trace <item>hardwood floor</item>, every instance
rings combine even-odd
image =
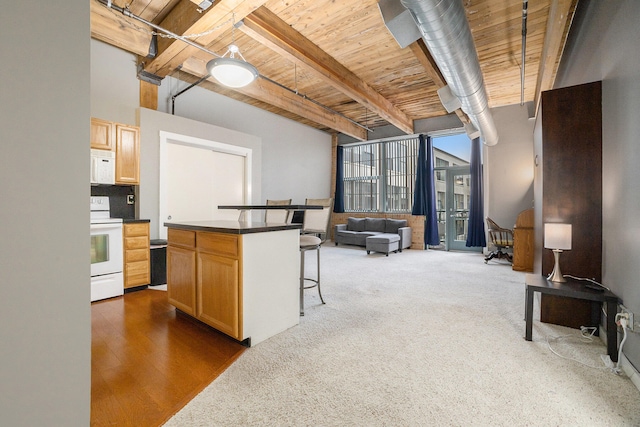
[[[91,426],[154,426],[161,425],[180,409],[239,357],[246,348],[222,334],[177,313],[174,307],[168,304],[166,292],[148,289],[130,293],[120,297],[92,303],[92,371]]]

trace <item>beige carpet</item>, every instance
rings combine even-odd
[[[496,263],[484,264],[481,254],[407,250],[397,255],[366,254],[365,249],[327,244],[322,250],[323,295],[327,304],[321,306],[315,290],[306,290],[306,313],[299,325],[247,350],[233,365],[169,421],[166,426],[592,426],[640,426],[640,393],[630,380],[605,370],[600,356],[607,350],[599,339],[587,344],[578,339],[579,331],[540,323],[537,306],[534,317],[533,342],[524,341],[524,274],[512,271],[509,265]],[[558,352],[582,362],[561,358],[548,349],[546,336],[572,335],[552,343]]]

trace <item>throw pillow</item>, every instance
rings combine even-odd
[[[349,217],[347,221],[347,230],[350,231],[364,231],[365,229],[365,219],[363,218],[359,218]]]
[[[397,234],[399,228],[408,226],[407,225],[407,221],[406,220],[394,219],[386,219],[385,229],[385,233],[388,233]]]
[[[368,231],[385,232],[385,219],[383,218],[366,218],[365,226],[365,230]]]

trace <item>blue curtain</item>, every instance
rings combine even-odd
[[[425,215],[424,239],[425,245],[440,245],[437,226],[434,179],[433,148],[431,137],[425,139],[424,135],[419,135],[419,147],[418,160],[412,215]]]
[[[481,145],[480,138],[475,138],[472,142],[470,168],[471,180],[471,191],[469,213],[469,218],[468,231],[466,243],[467,247],[486,247],[486,238],[484,224],[483,193],[483,185],[481,153]]]
[[[343,183],[344,173],[343,154],[344,150],[343,146],[339,145],[337,146],[336,161],[336,185],[334,199],[334,203],[333,212],[338,213],[344,213],[344,181]]]

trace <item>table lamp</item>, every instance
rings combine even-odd
[[[571,250],[572,232],[572,228],[571,224],[547,223],[544,226],[544,247],[552,250],[554,254],[554,267],[552,273],[548,276],[548,280],[555,282],[566,282],[561,272],[560,265],[560,254],[565,250]]]

